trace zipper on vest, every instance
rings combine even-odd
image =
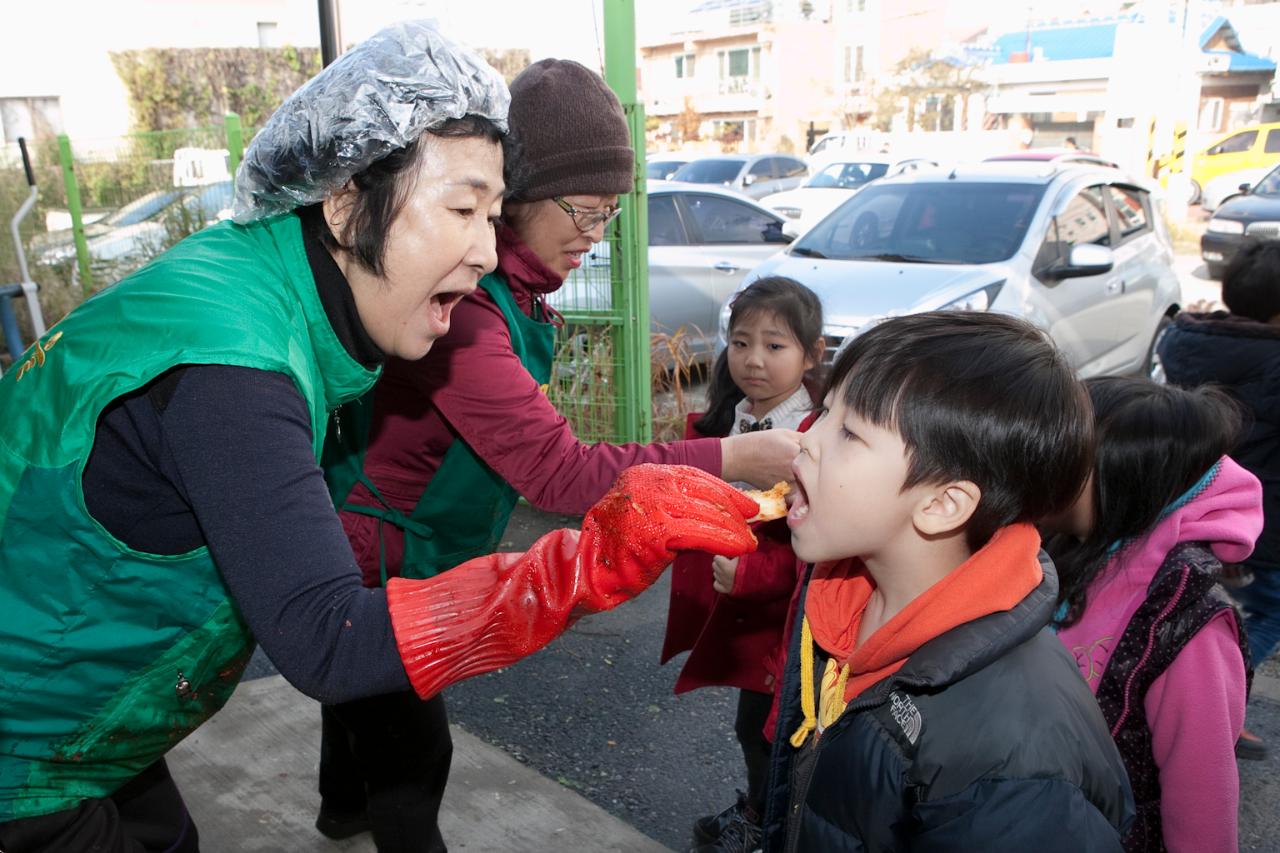
[[[342,433],[340,415],[340,407],[334,409],[332,413],[332,418],[334,426],[336,440],[341,444],[342,440]]]

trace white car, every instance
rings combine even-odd
[[[649,249],[649,303],[652,332],[674,334],[682,330],[691,356],[706,363],[714,355],[719,307],[738,287],[747,272],[791,242],[782,232],[782,220],[755,202],[732,191],[712,186],[651,181],[647,190]],[[572,321],[574,312],[586,310],[609,310],[611,304],[610,259],[609,243],[597,244],[584,267],[572,272],[562,288],[549,296],[548,302]]]
[[[760,200],[762,204],[787,220],[783,232],[793,237],[803,234],[841,204],[871,182],[880,178],[938,166],[934,161],[923,159],[896,160],[869,158],[844,158],[827,163],[807,179],[799,188],[769,195]]]
[[[1275,167],[1273,165],[1227,173],[1207,181],[1201,192],[1200,207],[1206,212],[1212,213],[1228,200],[1247,193],[1240,188],[1244,186],[1253,187]]]

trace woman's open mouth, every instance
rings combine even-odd
[[[436,337],[442,336],[449,331],[451,313],[454,306],[470,291],[462,290],[437,292],[430,299],[427,307],[430,332]]]

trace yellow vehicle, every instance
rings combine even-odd
[[[1280,121],[1249,126],[1235,130],[1217,139],[1193,159],[1190,176],[1192,181],[1190,202],[1195,203],[1200,200],[1203,188],[1214,178],[1247,170],[1264,169],[1280,164]],[[1176,150],[1174,156],[1161,163],[1161,182],[1165,183],[1169,173],[1180,172],[1184,167],[1184,158]]]

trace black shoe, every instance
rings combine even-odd
[[[1245,728],[1241,733],[1235,747],[1235,753],[1238,759],[1253,760],[1263,760],[1267,758],[1269,750],[1265,741]]]
[[[326,809],[323,805],[315,822],[316,829],[325,836],[333,840],[342,840],[369,831],[371,827],[365,812],[348,812]]]
[[[745,794],[738,790],[736,802],[719,813],[702,817],[696,820],[693,827],[693,846],[697,847],[717,840],[732,822],[740,818],[746,806]]]
[[[748,808],[744,809],[737,818],[729,823],[717,839],[697,847],[694,853],[759,853],[762,846],[762,828]]]

